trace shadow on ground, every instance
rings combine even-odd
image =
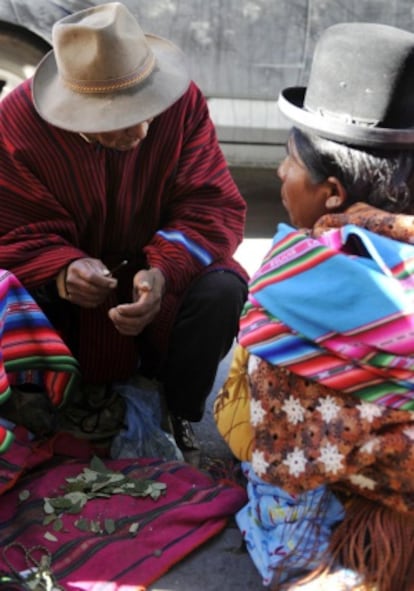
[[[258,591],[264,588],[259,574],[243,545],[242,537],[233,519],[231,520],[225,530],[183,560],[149,588],[148,591]],[[265,169],[233,168],[232,174],[248,206],[245,240],[239,249],[237,257],[250,273],[257,269],[266,251],[267,245],[274,233],[278,222],[288,221],[279,196],[280,185],[275,170]],[[227,375],[233,352],[232,350],[220,365],[212,391],[208,399],[205,414],[201,422],[193,425],[196,434],[201,443],[201,464],[207,465],[210,460],[222,462],[223,466],[233,465],[233,456],[218,432],[214,422],[213,411],[214,400]]]

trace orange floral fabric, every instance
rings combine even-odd
[[[275,367],[258,357],[254,357],[254,363],[250,359],[249,368],[251,391],[251,422],[255,432],[252,456],[252,466],[256,474],[264,480],[284,489],[293,495],[327,484],[358,494],[402,512],[414,513],[414,412],[397,410],[359,400],[353,397],[306,380],[282,368]]]

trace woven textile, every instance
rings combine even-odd
[[[242,487],[228,482],[216,482],[208,475],[185,463],[146,459],[106,460],[105,465],[112,470],[118,470],[133,478],[151,479],[167,484],[166,493],[157,500],[119,495],[88,501],[81,513],[82,518],[102,522],[108,518],[115,522],[115,531],[110,534],[79,530],[74,524],[80,515],[63,514],[63,529],[57,533],[51,526],[44,525],[44,497],[58,495],[67,477],[78,475],[89,462],[67,460],[55,457],[22,478],[16,487],[3,495],[0,507],[1,550],[11,542],[17,542],[29,547],[40,545],[49,549],[52,555],[52,570],[59,583],[72,591],[141,590],[161,576],[177,562],[224,528],[229,517],[235,514],[246,502],[246,494]],[[16,569],[23,570],[25,566],[24,555],[11,547],[6,556]],[[0,569],[10,570],[0,552]],[[129,529],[132,524],[138,524],[137,535],[131,535]],[[21,491],[29,491],[27,500],[21,501]],[[51,541],[44,536],[49,531],[58,541]]]
[[[9,398],[11,385],[24,382],[37,382],[41,379],[41,384],[49,396],[54,406],[58,407],[65,401],[77,381],[78,365],[69,350],[38,306],[16,277],[7,271],[0,271],[0,404]],[[0,453],[4,453],[10,445],[14,436],[6,427],[0,426]]]
[[[285,367],[294,373],[323,385],[355,396],[366,401],[406,410],[414,410],[414,296],[412,287],[414,283],[414,246],[384,237],[350,224],[340,229],[332,230],[317,240],[282,223],[275,236],[273,246],[250,284],[250,293],[240,325],[239,341],[248,350],[274,365]]]

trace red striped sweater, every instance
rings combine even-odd
[[[134,369],[137,361],[136,339],[119,335],[107,317],[107,310],[117,302],[130,301],[133,273],[148,265],[160,268],[167,278],[167,291],[161,312],[152,328],[152,336],[160,349],[167,344],[169,330],[182,294],[195,276],[214,266],[231,269],[245,277],[244,270],[231,258],[243,235],[246,206],[228,170],[209,117],[206,101],[195,84],[191,84],[184,96],[152,122],[146,139],[134,150],[120,152],[88,143],[78,135],[50,126],[37,115],[32,104],[30,81],[26,81],[4,99],[0,108],[0,267],[10,269],[29,290],[52,285],[60,269],[75,259],[86,256],[100,258],[110,267],[126,257],[131,263],[120,276],[118,292],[99,308],[91,310],[76,307],[61,301],[62,308],[52,320],[79,360],[85,382],[99,382],[127,378]]]

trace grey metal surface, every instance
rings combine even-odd
[[[231,165],[272,167],[274,162],[282,157],[290,123],[280,112],[275,101],[281,89],[289,86],[306,84],[315,42],[325,28],[335,23],[347,21],[369,21],[392,25],[414,31],[414,8],[411,0],[151,0],[122,0],[138,19],[143,29],[170,39],[182,48],[187,57],[191,76],[199,85],[209,100],[209,106],[225,156]],[[24,35],[28,30],[35,36],[29,42],[41,38],[50,42],[53,23],[69,13],[111,1],[107,0],[0,0],[0,79],[6,80],[6,91],[17,84],[24,69],[18,59],[14,66],[10,54],[10,37],[3,31],[5,22],[21,26]],[[33,71],[35,54],[29,48],[27,72]]]
[[[173,567],[163,576],[149,587],[147,591],[259,591],[263,589],[261,577],[243,544],[241,534],[234,520],[230,519],[226,528]],[[232,457],[229,450],[216,429],[213,417],[213,405],[218,390],[226,378],[232,354],[231,351],[220,366],[214,386],[208,400],[206,412],[202,422],[193,425],[197,435],[201,443],[203,455],[224,460]]]
[[[354,20],[380,22],[414,31],[414,11],[412,0],[208,0],[122,0],[139,19],[144,29],[175,41],[187,54],[192,74],[207,96],[272,100],[277,96],[280,88],[306,82],[315,41],[323,29],[334,23]],[[104,2],[97,0],[0,0],[0,20],[19,24],[50,40],[52,23],[66,14],[87,7],[93,6]]]

